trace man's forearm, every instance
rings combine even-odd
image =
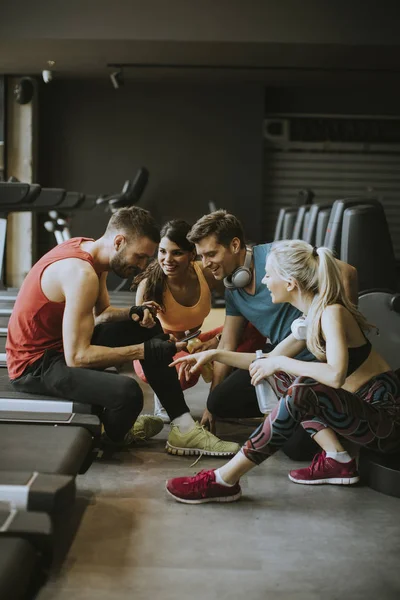
[[[139,360],[144,358],[144,343],[141,344],[112,348],[101,346],[91,345],[77,352],[71,357],[66,356],[67,365],[72,367],[102,369],[123,364],[135,360]]]
[[[126,308],[119,308],[108,306],[105,310],[95,317],[95,325],[103,324],[109,322],[113,322],[120,321],[129,320],[129,315],[130,307]]]

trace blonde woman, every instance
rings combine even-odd
[[[252,384],[256,385],[265,378],[273,376],[281,397],[277,405],[234,458],[220,469],[202,472],[193,477],[171,479],[167,483],[167,490],[176,500],[187,503],[226,502],[238,500],[241,496],[240,477],[265,460],[282,447],[300,424],[322,449],[309,467],[290,471],[290,481],[301,484],[353,484],[359,480],[356,461],[346,452],[337,435],[380,452],[389,453],[400,449],[400,381],[383,358],[372,347],[364,333],[369,327],[364,318],[345,296],[339,269],[331,252],[327,247],[317,249],[300,240],[275,242],[267,258],[264,282],[270,291],[274,303],[288,302],[300,310],[306,318],[306,333],[299,337],[297,327],[292,327],[292,333],[262,360],[253,363],[255,355],[213,350],[179,359],[193,365],[191,370],[196,370],[211,359],[239,368],[249,368]],[[304,362],[293,358],[306,346],[321,362]]]

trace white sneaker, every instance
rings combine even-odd
[[[154,396],[154,416],[158,417],[158,418],[162,419],[163,422],[167,424],[170,423],[170,419],[167,412],[163,406],[161,404],[155,393]]]

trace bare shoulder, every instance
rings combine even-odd
[[[333,304],[327,306],[324,310],[321,317],[322,324],[323,326],[329,323],[334,322],[339,323],[343,323],[346,317],[349,313],[345,307],[340,304]]]
[[[70,258],[60,261],[57,277],[62,291],[66,294],[70,291],[82,290],[86,294],[98,294],[99,288],[99,278],[91,265],[86,261],[75,258]]]
[[[82,296],[90,294],[98,294],[99,288],[99,278],[91,265],[86,261],[75,258],[67,258],[51,264],[44,271],[41,280],[41,285],[43,293],[52,301],[59,302],[64,300],[69,293],[74,293],[80,290],[84,290],[84,294],[78,294]]]
[[[99,278],[91,265],[85,260],[77,258],[68,258],[58,261],[58,267],[57,271],[64,276],[67,275],[72,276],[73,279],[94,280],[98,282]]]

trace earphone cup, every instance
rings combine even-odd
[[[295,339],[305,341],[307,338],[307,323],[305,319],[301,317],[297,319],[296,319],[292,322],[291,329],[291,331]]]
[[[225,277],[223,280],[223,281],[225,288],[230,289],[235,289],[235,287],[232,282],[231,277]]]
[[[241,288],[245,287],[251,283],[252,279],[252,272],[250,268],[251,261],[253,256],[253,251],[251,247],[246,247],[246,255],[245,262],[244,266],[239,267],[229,276],[225,277],[223,281],[224,285],[227,289],[234,289]]]
[[[252,278],[252,274],[250,270],[244,267],[241,267],[234,272],[231,277],[231,282],[235,288],[241,288],[246,287],[250,283]]]

